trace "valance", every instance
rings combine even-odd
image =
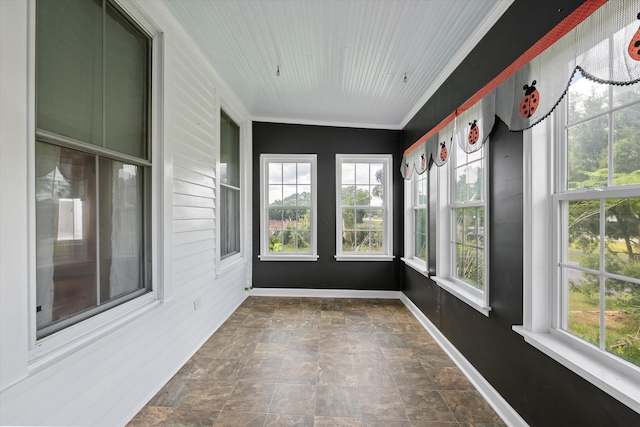
[[[640,4],[635,0],[589,0],[568,18],[579,19],[571,28],[551,42],[542,40],[454,112],[405,151],[401,172],[404,179],[410,179],[412,172],[422,173],[432,164],[439,166],[445,164],[454,143],[467,153],[478,150],[486,140],[498,116],[513,132],[530,128],[550,115],[565,95],[575,73],[579,71],[586,78],[603,84],[626,85],[640,82]]]

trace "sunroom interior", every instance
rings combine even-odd
[[[382,299],[400,303],[442,348],[507,425],[631,426],[640,424],[640,4],[635,0],[430,0],[346,1],[68,0],[2,0],[0,12],[0,425],[127,425],[244,302],[272,298]],[[403,425],[439,425],[408,417]]]

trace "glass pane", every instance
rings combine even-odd
[[[613,113],[614,129],[613,154],[613,185],[625,185],[640,184],[640,133],[638,129],[640,126],[640,104],[636,104],[632,106]]]
[[[484,290],[484,285],[485,265],[484,250],[479,248],[475,250],[477,259],[477,281],[475,286],[480,290]]]
[[[384,236],[382,231],[372,231],[369,233],[370,243],[370,248],[371,252],[383,252],[384,248]]]
[[[295,163],[283,163],[283,183],[286,184],[296,184],[297,176],[297,164]]]
[[[89,143],[102,146],[103,118],[103,62],[102,1],[97,0],[80,2],[72,0],[36,2],[36,84],[37,90],[36,115],[37,127],[42,129]],[[140,98],[135,101],[140,105]]]
[[[426,222],[427,220],[426,209],[416,209],[414,212],[414,231],[417,233],[426,235],[426,229],[427,225]]]
[[[426,173],[421,176],[422,177],[423,177],[416,182],[417,192],[417,205],[426,205],[427,201],[427,186]]]
[[[348,210],[343,209],[342,214],[342,226],[343,230],[347,231],[348,230],[355,230],[355,211],[351,209],[346,209]]]
[[[599,347],[600,333],[600,305],[599,276],[570,269],[566,269],[569,284],[567,295],[567,331]]]
[[[355,163],[342,163],[341,180],[342,180],[341,184],[346,185],[351,185],[356,184],[355,177]]]
[[[148,39],[136,29],[107,2],[107,12],[105,18],[105,117],[106,122],[105,137],[105,146],[119,152],[142,158],[147,158],[148,106],[149,71],[147,67],[148,61]],[[235,182],[229,181],[233,185],[238,186],[237,169],[235,169],[233,178]]]
[[[281,209],[269,209],[269,230],[283,230],[284,226],[283,219],[285,210]]]
[[[269,183],[270,184],[281,184],[282,182],[282,163],[268,163]]]
[[[455,195],[456,201],[460,202],[464,202],[468,200],[467,196],[466,177],[466,167],[456,168],[456,172]]]
[[[240,252],[240,191],[236,189],[221,186],[220,220],[221,246],[221,257],[223,257]]]
[[[297,239],[298,251],[301,252],[309,252],[310,250],[310,232],[306,231],[299,231],[297,234]]]
[[[311,218],[309,209],[297,209],[296,212],[296,229],[299,230],[307,230],[307,231],[311,229],[311,225],[310,218]]]
[[[597,199],[589,201],[573,201],[568,203],[568,228],[569,240],[567,249],[568,257],[568,263],[595,270],[600,270],[600,203]]]
[[[467,227],[465,223],[465,209],[455,209],[456,227],[454,241],[460,243],[466,243]]]
[[[96,228],[96,182],[95,157],[80,152],[43,143],[37,141],[35,156],[36,177],[35,182],[36,202],[36,321],[38,329],[51,325],[97,305]]]
[[[638,340],[638,331],[640,331],[640,285],[628,282],[611,279],[606,279],[605,311],[605,347],[607,351],[640,367],[640,340]]]
[[[349,185],[347,186],[343,185],[341,190],[342,194],[342,205],[345,206],[353,206],[355,203],[355,195],[356,187],[353,185]]]
[[[583,77],[577,72],[569,88],[568,93],[569,104],[568,107],[568,121],[570,124],[603,112],[608,108],[608,85],[600,84],[589,80]]]
[[[343,252],[354,252],[355,250],[355,232],[353,231],[344,231],[343,234],[342,238],[343,246],[342,248]]]
[[[370,163],[370,175],[369,180],[371,184],[382,185],[384,182],[384,165],[380,163]]]
[[[296,188],[297,190],[296,185],[284,185],[282,186],[283,192],[283,205],[290,206],[295,206],[297,201]]]
[[[383,185],[379,184],[378,185],[374,185],[370,186],[369,190],[370,192],[370,206],[381,206],[383,205],[384,193],[384,189]]]
[[[634,85],[616,86],[611,86],[613,93],[613,102],[614,106],[618,106],[627,104],[631,102],[637,102],[640,98],[640,84],[632,84]]]
[[[465,255],[465,246],[461,244],[456,244],[455,247],[455,276],[463,280],[465,276],[464,262],[463,262]]]
[[[359,209],[355,211],[356,229],[368,229],[367,223],[365,221],[365,217],[368,213],[368,211],[366,210]]]
[[[482,160],[469,164],[466,168],[465,184],[466,184],[467,201],[479,201],[483,200],[484,180],[483,172],[484,170]]]
[[[144,198],[143,193],[143,171],[141,167],[101,158],[99,165],[99,190],[100,194],[99,213],[100,221],[99,225],[100,235],[100,301],[103,302],[145,287],[144,272],[144,251],[143,236],[144,232],[143,209]]]
[[[426,234],[416,233],[414,236],[414,256],[422,260],[426,260]]]
[[[384,210],[369,210],[367,217],[367,225],[370,230],[383,230],[384,220]]]
[[[356,231],[356,241],[355,243],[356,247],[356,251],[361,252],[370,252],[370,235],[369,231]]]
[[[311,206],[311,185],[297,185],[297,206]]]
[[[463,151],[459,144],[458,143],[454,143],[453,145],[452,143],[452,149],[455,150],[455,166],[458,166],[463,165],[467,163],[467,153]]]
[[[585,188],[606,187],[608,179],[608,154],[607,150],[608,144],[608,122],[607,117],[603,116],[572,127],[568,129],[568,189]]]
[[[356,197],[355,204],[358,206],[369,206],[371,201],[370,186],[358,185],[356,191]]]
[[[282,185],[269,185],[269,205],[277,205],[279,206],[283,204],[282,197]]]
[[[311,163],[297,163],[297,180],[298,184],[311,184]]]
[[[356,184],[367,185],[370,183],[369,176],[369,164],[367,163],[357,163],[356,166]]]
[[[482,159],[482,158],[484,154],[484,145],[483,148],[481,148],[476,151],[469,154],[468,155],[468,163],[471,163],[479,160]]]
[[[609,273],[623,275],[640,279],[640,197],[635,198],[615,199],[605,200],[605,243],[606,249],[605,254],[607,255],[605,269]],[[633,265],[639,266],[634,271]]]
[[[278,253],[283,251],[283,244],[282,242],[283,232],[279,230],[274,230],[269,232],[269,252]]]
[[[221,128],[220,141],[221,146],[220,151],[220,179],[223,184],[227,184],[236,187],[240,187],[239,168],[239,127],[223,112],[221,112],[220,124]],[[272,165],[269,165],[270,171]]]

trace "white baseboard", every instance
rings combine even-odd
[[[404,293],[401,293],[400,299],[416,318],[431,335],[434,339],[448,355],[490,405],[508,426],[519,427],[529,426],[526,422],[474,367],[444,335]]]
[[[254,288],[249,291],[249,295],[254,296],[299,297],[332,298],[365,298],[388,299],[400,299],[402,294],[400,291],[386,291],[364,290],[321,289],[308,289],[268,288]]]

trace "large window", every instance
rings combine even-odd
[[[525,134],[525,168],[533,172],[525,181],[524,326],[514,328],[531,344],[634,409],[640,412],[640,230],[640,85],[614,86],[593,83],[576,71],[567,95],[546,125],[539,124]]]
[[[337,260],[393,260],[393,242],[392,229],[393,224],[392,209],[392,181],[390,171],[390,166],[392,159],[390,155],[336,155],[337,187],[337,216],[336,237],[337,241],[336,256]]]
[[[313,261],[318,258],[317,254],[316,155],[290,155],[262,154],[260,159],[261,195],[261,249],[260,260],[265,261],[290,261],[294,260]]]
[[[150,128],[150,38],[109,1],[38,1],[36,5],[36,131],[35,156],[36,272],[35,312],[37,337],[41,338],[150,291],[150,189],[151,171]]]
[[[438,250],[435,282],[487,316],[489,312],[488,265],[488,237],[487,162],[489,140],[481,148],[471,153],[466,153],[457,144],[453,148],[448,162],[438,168],[438,205],[436,236]]]
[[[223,259],[240,252],[240,128],[227,114],[221,111],[220,126],[220,166],[219,177],[221,184],[219,207],[221,244],[220,252]]]
[[[428,237],[427,233],[428,227],[428,185],[429,171],[425,171],[422,175],[414,173],[410,180],[405,180],[405,256],[401,259],[412,267],[423,273],[427,273],[428,251]]]

